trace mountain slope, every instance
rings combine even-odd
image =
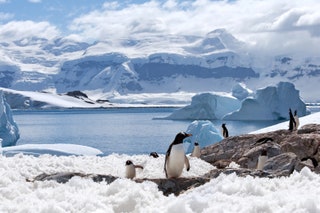
[[[134,37],[110,41],[99,41],[91,44],[73,41],[69,39],[57,38],[51,41],[46,39],[36,38],[27,38],[12,42],[0,42],[0,87],[30,91],[38,91],[43,90],[64,93],[75,90],[88,91],[98,91],[104,94],[110,93],[122,95],[144,93],[165,93],[180,92],[229,91],[238,82],[245,82],[252,90],[283,81],[291,81],[301,92],[302,97],[308,101],[319,101],[315,88],[320,78],[320,57],[314,56],[299,57],[294,55],[266,56],[262,53],[255,54],[247,49],[248,45],[238,40],[222,28],[208,33],[205,37],[191,36],[163,35],[145,37],[144,39]]]

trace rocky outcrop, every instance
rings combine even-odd
[[[221,168],[221,165],[227,166],[228,162],[232,161],[240,165],[241,168],[251,169],[255,169],[257,165],[259,156],[262,150],[266,150],[267,152],[268,159],[263,169],[265,171],[276,176],[289,175],[295,170],[300,171],[305,166],[309,167],[312,171],[318,172],[318,163],[320,160],[319,143],[320,145],[320,125],[316,124],[310,124],[302,127],[298,131],[280,130],[259,134],[249,134],[227,138],[218,143],[206,147],[201,150],[201,158],[206,161]]]

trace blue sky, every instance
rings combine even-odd
[[[100,40],[124,38],[131,36],[162,34],[205,35],[209,32],[218,28],[224,28],[239,39],[265,49],[278,49],[280,43],[282,48],[293,49],[306,49],[313,51],[319,50],[320,36],[320,14],[318,10],[320,4],[320,0],[231,0],[189,0],[185,1],[173,0],[126,0],[122,1],[88,0],[0,0],[0,39],[7,40],[36,35],[50,39],[56,37],[68,37],[81,40]]]

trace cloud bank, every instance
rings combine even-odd
[[[143,37],[151,35],[166,35],[170,34],[183,35],[197,35],[202,36],[211,31],[218,28],[224,28],[237,38],[250,44],[252,48],[278,54],[290,52],[297,52],[314,54],[318,53],[320,46],[320,14],[317,10],[320,6],[320,1],[316,0],[295,1],[289,0],[284,0],[280,1],[276,0],[252,0],[218,1],[206,0],[184,1],[169,0],[163,1],[152,0],[144,3],[131,3],[119,1],[110,2],[106,1],[100,9],[91,11],[69,20],[68,30],[69,28],[68,36],[80,38],[83,40],[113,40],[131,37]],[[24,30],[28,35],[32,33],[36,34],[40,33],[44,37],[60,36],[59,30],[54,26],[47,22],[31,23],[32,29],[21,29],[20,25],[24,25],[26,22],[17,22],[15,21],[0,27],[0,34],[2,38],[6,36],[16,35],[20,34],[25,36]]]

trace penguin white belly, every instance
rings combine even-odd
[[[131,179],[135,177],[136,173],[134,165],[127,165],[126,168],[126,178],[130,178]]]
[[[257,169],[258,170],[263,170],[265,164],[268,158],[267,156],[259,156],[258,160]]]
[[[185,155],[184,148],[182,144],[180,144],[172,146],[169,158],[166,167],[167,165],[167,173],[169,178],[172,177],[179,177],[181,174],[184,166],[185,160]]]
[[[196,157],[199,158],[201,154],[200,151],[200,147],[199,146],[195,146],[193,151],[191,155],[192,157]]]

